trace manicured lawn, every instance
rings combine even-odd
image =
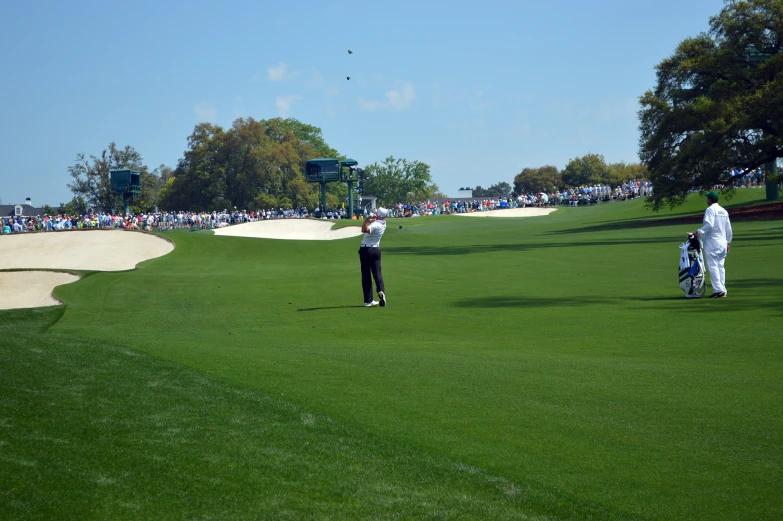
[[[205,233],[168,233],[177,246],[173,253],[123,273],[97,273],[56,291],[68,308],[1,313],[0,490],[0,518],[209,518],[339,519],[354,518],[504,519],[542,516],[557,519],[776,519],[783,516],[782,328],[783,300],[783,222],[735,222],[735,242],[727,262],[728,299],[686,301],[677,285],[676,260],[684,233],[699,224],[647,223],[652,217],[637,200],[589,208],[562,209],[545,218],[481,219],[449,215],[405,220],[403,230],[389,228],[382,242],[389,307],[363,309],[355,240],[300,242],[218,237]],[[704,201],[696,199],[659,219],[702,212]],[[763,190],[743,190],[727,206],[750,203],[764,196]]]

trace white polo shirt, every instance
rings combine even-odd
[[[381,239],[386,229],[386,220],[378,220],[369,225],[369,232],[365,233],[362,241],[361,246],[366,247],[379,247]]]

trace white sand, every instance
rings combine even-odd
[[[23,271],[19,272],[0,272],[0,294],[2,298],[0,302],[0,309],[15,309],[41,307],[59,305],[60,301],[52,296],[53,289],[59,285],[66,284],[79,280],[78,276],[67,273],[40,271]]]
[[[133,269],[137,264],[146,260],[162,256],[172,251],[174,247],[171,242],[151,234],[119,230],[88,230],[86,231],[74,231],[27,233],[0,237],[0,269],[70,269],[104,271],[120,271]]]
[[[332,240],[356,237],[362,235],[360,227],[353,226],[332,230],[333,222],[328,220],[310,219],[277,219],[279,220],[260,221],[225,227],[214,230],[215,235],[273,239],[296,240]]]
[[[64,269],[106,271],[120,271],[132,269],[140,262],[167,254],[173,250],[173,244],[166,240],[150,234],[118,230],[90,230],[34,233],[0,236],[0,269]],[[24,308],[56,305],[60,303],[52,295],[52,290],[59,285],[73,282],[80,277],[71,274],[39,271],[0,272],[0,309]]]
[[[534,208],[516,208],[497,210],[493,210],[480,212],[464,213],[456,214],[461,216],[484,217],[527,217],[544,216],[556,211],[556,208]]]

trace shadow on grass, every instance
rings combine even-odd
[[[479,253],[487,253],[509,251],[527,251],[539,249],[579,247],[588,246],[598,247],[603,246],[620,246],[644,244],[668,243],[675,244],[678,239],[670,237],[659,237],[655,238],[635,238],[595,241],[550,243],[520,243],[450,246],[426,246],[404,247],[387,247],[383,249],[383,254],[400,255],[465,255]]]
[[[577,233],[583,233],[609,231],[617,231],[670,226],[692,226],[688,230],[699,228],[702,221],[702,216],[697,216],[693,218],[679,218],[651,219],[641,220],[616,221],[600,223],[590,226],[557,230],[548,233],[548,235],[563,235]],[[770,228],[771,235],[781,235],[780,228]]]
[[[729,279],[726,284],[730,288],[753,289],[760,289],[772,287],[783,287],[783,279],[779,278],[776,279],[770,278],[765,279],[759,278],[757,279],[742,279],[734,281]]]
[[[593,232],[627,230],[668,226],[695,225],[694,228],[698,228],[703,218],[703,211],[699,213],[679,215],[667,217],[661,217],[651,216],[601,222],[588,226],[558,230],[550,232],[549,235],[560,235],[584,232]],[[724,206],[727,210],[732,210],[756,207],[760,205],[735,204]],[[759,218],[758,220],[770,221],[774,221],[778,219],[776,216]],[[743,214],[736,215],[737,220],[747,221]],[[779,230],[781,228],[770,229],[770,231]]]
[[[600,232],[605,231],[615,231],[639,229],[655,227],[670,226],[690,225],[698,228],[698,223],[701,222],[701,216],[694,218],[684,217],[682,218],[652,219],[604,222],[590,226],[586,226],[574,228],[570,228],[549,232],[549,235],[562,235],[578,233]]]
[[[332,306],[324,307],[304,308],[300,308],[296,311],[302,312],[317,311],[321,310],[340,309],[363,308],[366,306],[360,305],[352,305],[348,306]]]
[[[551,307],[578,307],[599,304],[607,304],[616,302],[627,299],[616,298],[594,297],[587,296],[551,298],[547,297],[526,297],[496,296],[494,297],[484,297],[459,300],[454,303],[455,307],[472,308],[528,308]]]
[[[470,299],[465,299],[454,302],[453,306],[463,308],[518,308],[523,309],[549,307],[576,307],[630,302],[647,303],[661,302],[670,304],[670,310],[680,312],[710,312],[720,309],[706,303],[714,300],[707,297],[699,299],[686,299],[683,294],[669,296],[653,297],[613,297],[581,296],[552,298],[548,297],[527,297],[505,296],[485,297]],[[743,298],[737,299],[719,299],[715,300],[716,305],[729,307],[734,311],[762,309],[783,311],[783,302],[769,299],[767,295],[761,299],[747,298],[747,292],[743,291]],[[783,279],[748,279],[743,281],[729,282],[728,285],[730,293],[732,288],[749,289],[773,286],[783,286]],[[661,309],[658,305],[655,309]]]

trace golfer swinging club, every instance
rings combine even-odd
[[[710,275],[710,282],[714,292],[710,298],[725,298],[727,294],[725,283],[725,259],[730,250],[730,246],[733,236],[728,212],[718,204],[718,194],[712,190],[706,194],[708,206],[703,219],[703,226],[696,231],[689,233],[698,234],[703,237],[706,266]]]
[[[387,304],[381,266],[381,258],[380,241],[386,229],[386,217],[389,211],[384,208],[378,208],[375,216],[371,215],[364,220],[361,230],[364,234],[359,251],[361,265],[362,285],[364,296],[364,307],[370,307],[379,306],[383,307]],[[371,274],[375,281],[379,301],[373,300]]]

